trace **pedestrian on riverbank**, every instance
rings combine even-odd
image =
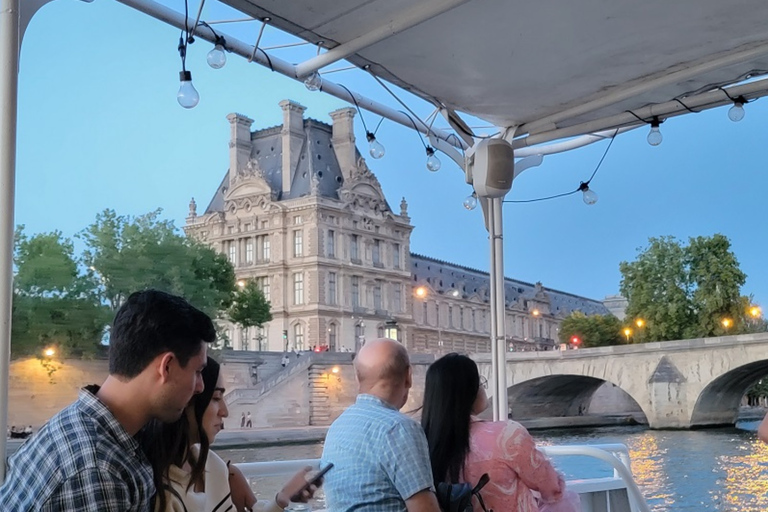
[[[9,461],[7,477],[0,490],[0,509],[13,512],[58,511],[142,512],[151,510],[151,500],[155,493],[152,468],[134,436],[153,418],[165,423],[178,420],[192,396],[204,389],[201,374],[207,360],[207,344],[215,340],[216,332],[211,319],[182,298],[153,290],[131,294],[117,312],[111,330],[109,353],[109,375],[102,385],[83,388],[77,401],[56,415],[25,443]]]
[[[244,411],[242,414],[241,412],[241,417],[240,426],[241,428],[245,428],[246,420],[246,416]]]
[[[289,361],[290,361],[287,353],[284,353],[281,360],[281,364],[284,369],[289,363]]]
[[[246,415],[246,428],[252,428],[252,419],[250,411],[248,411]]]

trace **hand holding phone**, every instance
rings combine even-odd
[[[303,487],[291,497],[291,501],[298,502],[304,502],[311,498],[317,488],[322,485],[323,477],[328,471],[334,467],[333,463],[330,463],[322,468],[313,475],[311,477],[307,474],[307,481]],[[306,493],[310,494],[305,497]]]

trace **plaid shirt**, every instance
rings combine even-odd
[[[321,467],[331,462],[335,466],[326,474],[323,486],[328,510],[335,512],[362,511],[381,512],[407,512],[405,501],[420,491],[434,488],[426,436],[419,423],[402,414],[393,407],[373,395],[358,395],[356,402],[341,414],[328,431],[322,456]]]
[[[60,412],[27,441],[9,461],[6,481],[0,489],[0,507],[5,512],[48,511],[77,511],[142,512],[149,511],[155,490],[151,467],[135,439],[128,434],[105,405],[96,398],[97,386],[90,386],[81,390],[77,401]]]

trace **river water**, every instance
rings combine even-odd
[[[531,431],[541,445],[620,443],[627,445],[632,461],[633,474],[653,512],[762,512],[768,510],[768,446],[757,440],[755,432],[759,422],[744,422],[733,428],[687,431],[655,431],[642,427],[611,427]],[[319,458],[323,446],[315,444],[218,451],[223,458],[238,462]],[[567,478],[586,478],[612,475],[612,468],[594,459],[578,457],[563,457],[553,460]],[[260,497],[274,496],[280,484],[280,479],[251,482]],[[321,492],[314,503],[315,507],[323,507],[323,497]]]

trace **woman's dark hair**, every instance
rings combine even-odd
[[[144,451],[152,465],[156,491],[155,500],[160,510],[165,510],[166,500],[164,489],[168,484],[170,467],[174,465],[181,467],[188,461],[192,469],[187,490],[197,483],[204,482],[206,464],[211,440],[208,439],[202,424],[202,418],[214,394],[221,366],[209,356],[206,365],[202,372],[204,387],[202,392],[194,396],[190,403],[193,408],[200,448],[197,458],[189,449],[191,442],[191,428],[186,412],[174,423],[164,423],[158,420],[153,420],[143,429],[140,440]]]
[[[445,481],[452,483],[459,482],[461,470],[469,450],[469,433],[471,412],[479,391],[480,379],[476,363],[469,357],[455,353],[450,353],[435,361],[429,368],[426,375],[424,398],[421,422],[427,438],[433,475],[436,484]]]

